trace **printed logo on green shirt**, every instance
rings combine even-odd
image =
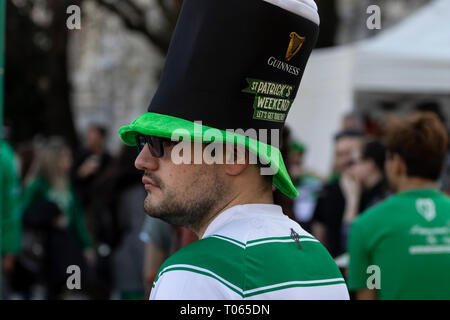
[[[433,220],[436,216],[436,211],[435,204],[432,199],[420,198],[416,200],[416,208],[418,212],[419,213],[429,222]]]

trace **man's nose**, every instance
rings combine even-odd
[[[149,171],[153,171],[157,169],[158,167],[158,159],[152,156],[150,152],[147,144],[146,143],[144,147],[141,151],[137,157],[135,161],[135,166],[138,170]]]

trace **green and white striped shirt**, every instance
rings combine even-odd
[[[248,204],[235,206],[222,212],[212,221],[201,239],[182,249],[165,261],[156,277],[150,297],[151,300],[167,299],[206,300],[218,299],[222,300],[235,299],[269,299],[273,300],[292,299],[349,299],[347,288],[339,269],[325,248],[313,237],[285,215],[278,205]]]

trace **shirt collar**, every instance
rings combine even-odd
[[[277,205],[271,204],[245,204],[241,205],[237,205],[227,209],[217,215],[210,224],[209,224],[202,237],[202,239],[210,236],[214,234],[220,227],[233,220],[234,220],[252,217],[273,216],[282,216],[284,215],[281,207]]]
[[[443,194],[436,188],[434,187],[422,187],[424,188],[419,188],[406,190],[399,193],[396,195],[401,196],[426,197],[430,197]]]

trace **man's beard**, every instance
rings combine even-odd
[[[191,184],[197,188],[201,187],[203,190],[196,190],[196,192],[189,195],[184,199],[180,199],[181,192],[176,192],[165,187],[161,180],[150,174],[149,177],[159,186],[164,198],[156,205],[150,205],[151,192],[144,201],[144,207],[149,216],[155,217],[175,226],[183,226],[193,231],[199,230],[207,221],[210,216],[215,213],[213,211],[223,197],[226,190],[225,184],[219,180],[216,175],[211,179],[197,183]]]

